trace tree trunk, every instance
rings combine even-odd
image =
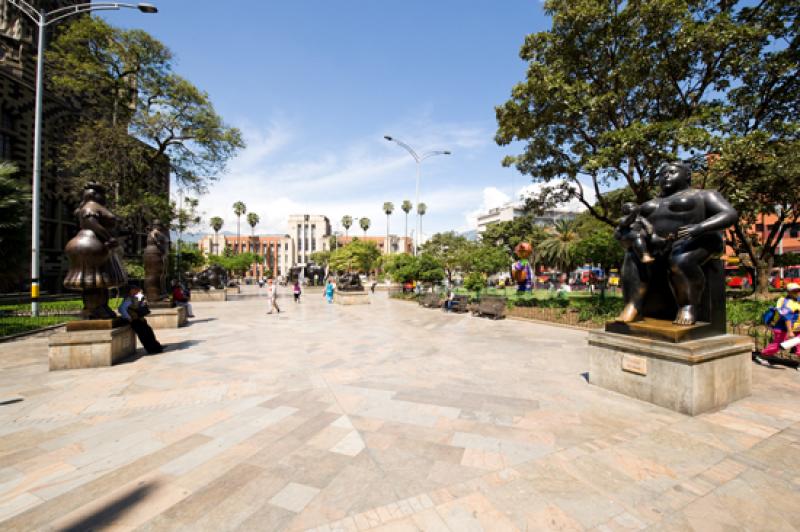
[[[770,297],[769,290],[770,286],[769,281],[769,275],[772,268],[772,259],[768,261],[759,261],[754,264],[756,274],[755,279],[755,287],[754,294],[757,299],[767,299]]]

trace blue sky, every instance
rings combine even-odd
[[[126,10],[106,16],[115,25],[144,28],[168,45],[177,57],[177,72],[208,92],[216,108],[229,124],[242,128],[248,145],[200,203],[206,218],[218,215],[226,220],[225,230],[235,230],[232,202],[241,200],[262,218],[259,233],[284,233],[287,215],[304,212],[328,215],[337,230],[344,214],[372,219],[371,235],[384,234],[386,220],[381,208],[384,201],[393,201],[398,209],[392,219],[392,232],[402,232],[403,216],[398,205],[405,199],[414,200],[416,166],[408,153],[383,139],[384,133],[400,138],[419,150],[448,149],[454,153],[423,162],[421,199],[429,206],[423,224],[423,236],[440,230],[468,230],[476,212],[501,203],[530,183],[530,179],[500,165],[501,158],[514,149],[497,147],[493,139],[496,128],[494,106],[506,101],[514,84],[524,78],[525,65],[517,55],[526,34],[550,27],[539,0],[412,0],[390,2],[378,0],[231,0],[223,3],[204,0],[154,0],[161,13],[147,16]]]

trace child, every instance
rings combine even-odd
[[[615,235],[618,239],[622,242],[623,246],[632,248],[641,262],[645,264],[651,263],[655,260],[648,251],[647,244],[650,238],[653,234],[653,226],[648,220],[640,215],[639,207],[635,203],[627,202],[622,205],[622,212],[624,215],[620,220]]]
[[[301,288],[300,284],[298,279],[298,281],[295,281],[293,288],[294,301],[295,303],[299,303],[301,292]]]

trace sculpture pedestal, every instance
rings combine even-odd
[[[336,290],[334,297],[334,303],[342,305],[359,305],[370,304],[369,296],[366,291],[340,291]]]
[[[115,320],[93,320],[68,323],[67,331],[49,336],[49,367],[51,371],[58,370],[90,368],[111,366],[116,362],[133,354],[136,348],[136,339],[135,334],[129,325],[113,326]]]
[[[692,416],[721,407],[751,394],[752,376],[751,352],[754,346],[750,337],[722,335],[677,343],[603,331],[591,331],[588,338],[589,348],[589,380],[592,384]]]
[[[151,308],[151,313],[145,317],[151,328],[158,329],[179,328],[187,323],[187,311],[185,307],[176,306],[168,308]]]
[[[226,287],[225,290],[226,294],[236,295],[241,293],[241,289],[239,285],[231,287]]]
[[[206,291],[202,290],[193,290],[191,293],[191,302],[209,302],[213,301],[217,302],[222,301],[227,301],[227,294],[225,289],[220,290],[210,290]]]

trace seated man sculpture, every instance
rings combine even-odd
[[[650,290],[657,284],[667,281],[678,310],[673,322],[677,325],[694,325],[698,320],[698,312],[706,284],[703,266],[711,259],[719,257],[724,250],[723,230],[737,222],[739,214],[718,191],[691,189],[691,170],[687,164],[674,162],[663,165],[658,174],[658,183],[661,189],[659,196],[646,202],[639,207],[639,215],[653,226],[648,243],[647,254],[655,258],[650,264],[642,260],[645,256],[633,248],[631,239],[622,238],[622,243],[627,249],[623,264],[621,276],[625,306],[617,321],[632,322],[645,318],[645,300]],[[629,230],[623,227],[618,229],[618,238]]]

